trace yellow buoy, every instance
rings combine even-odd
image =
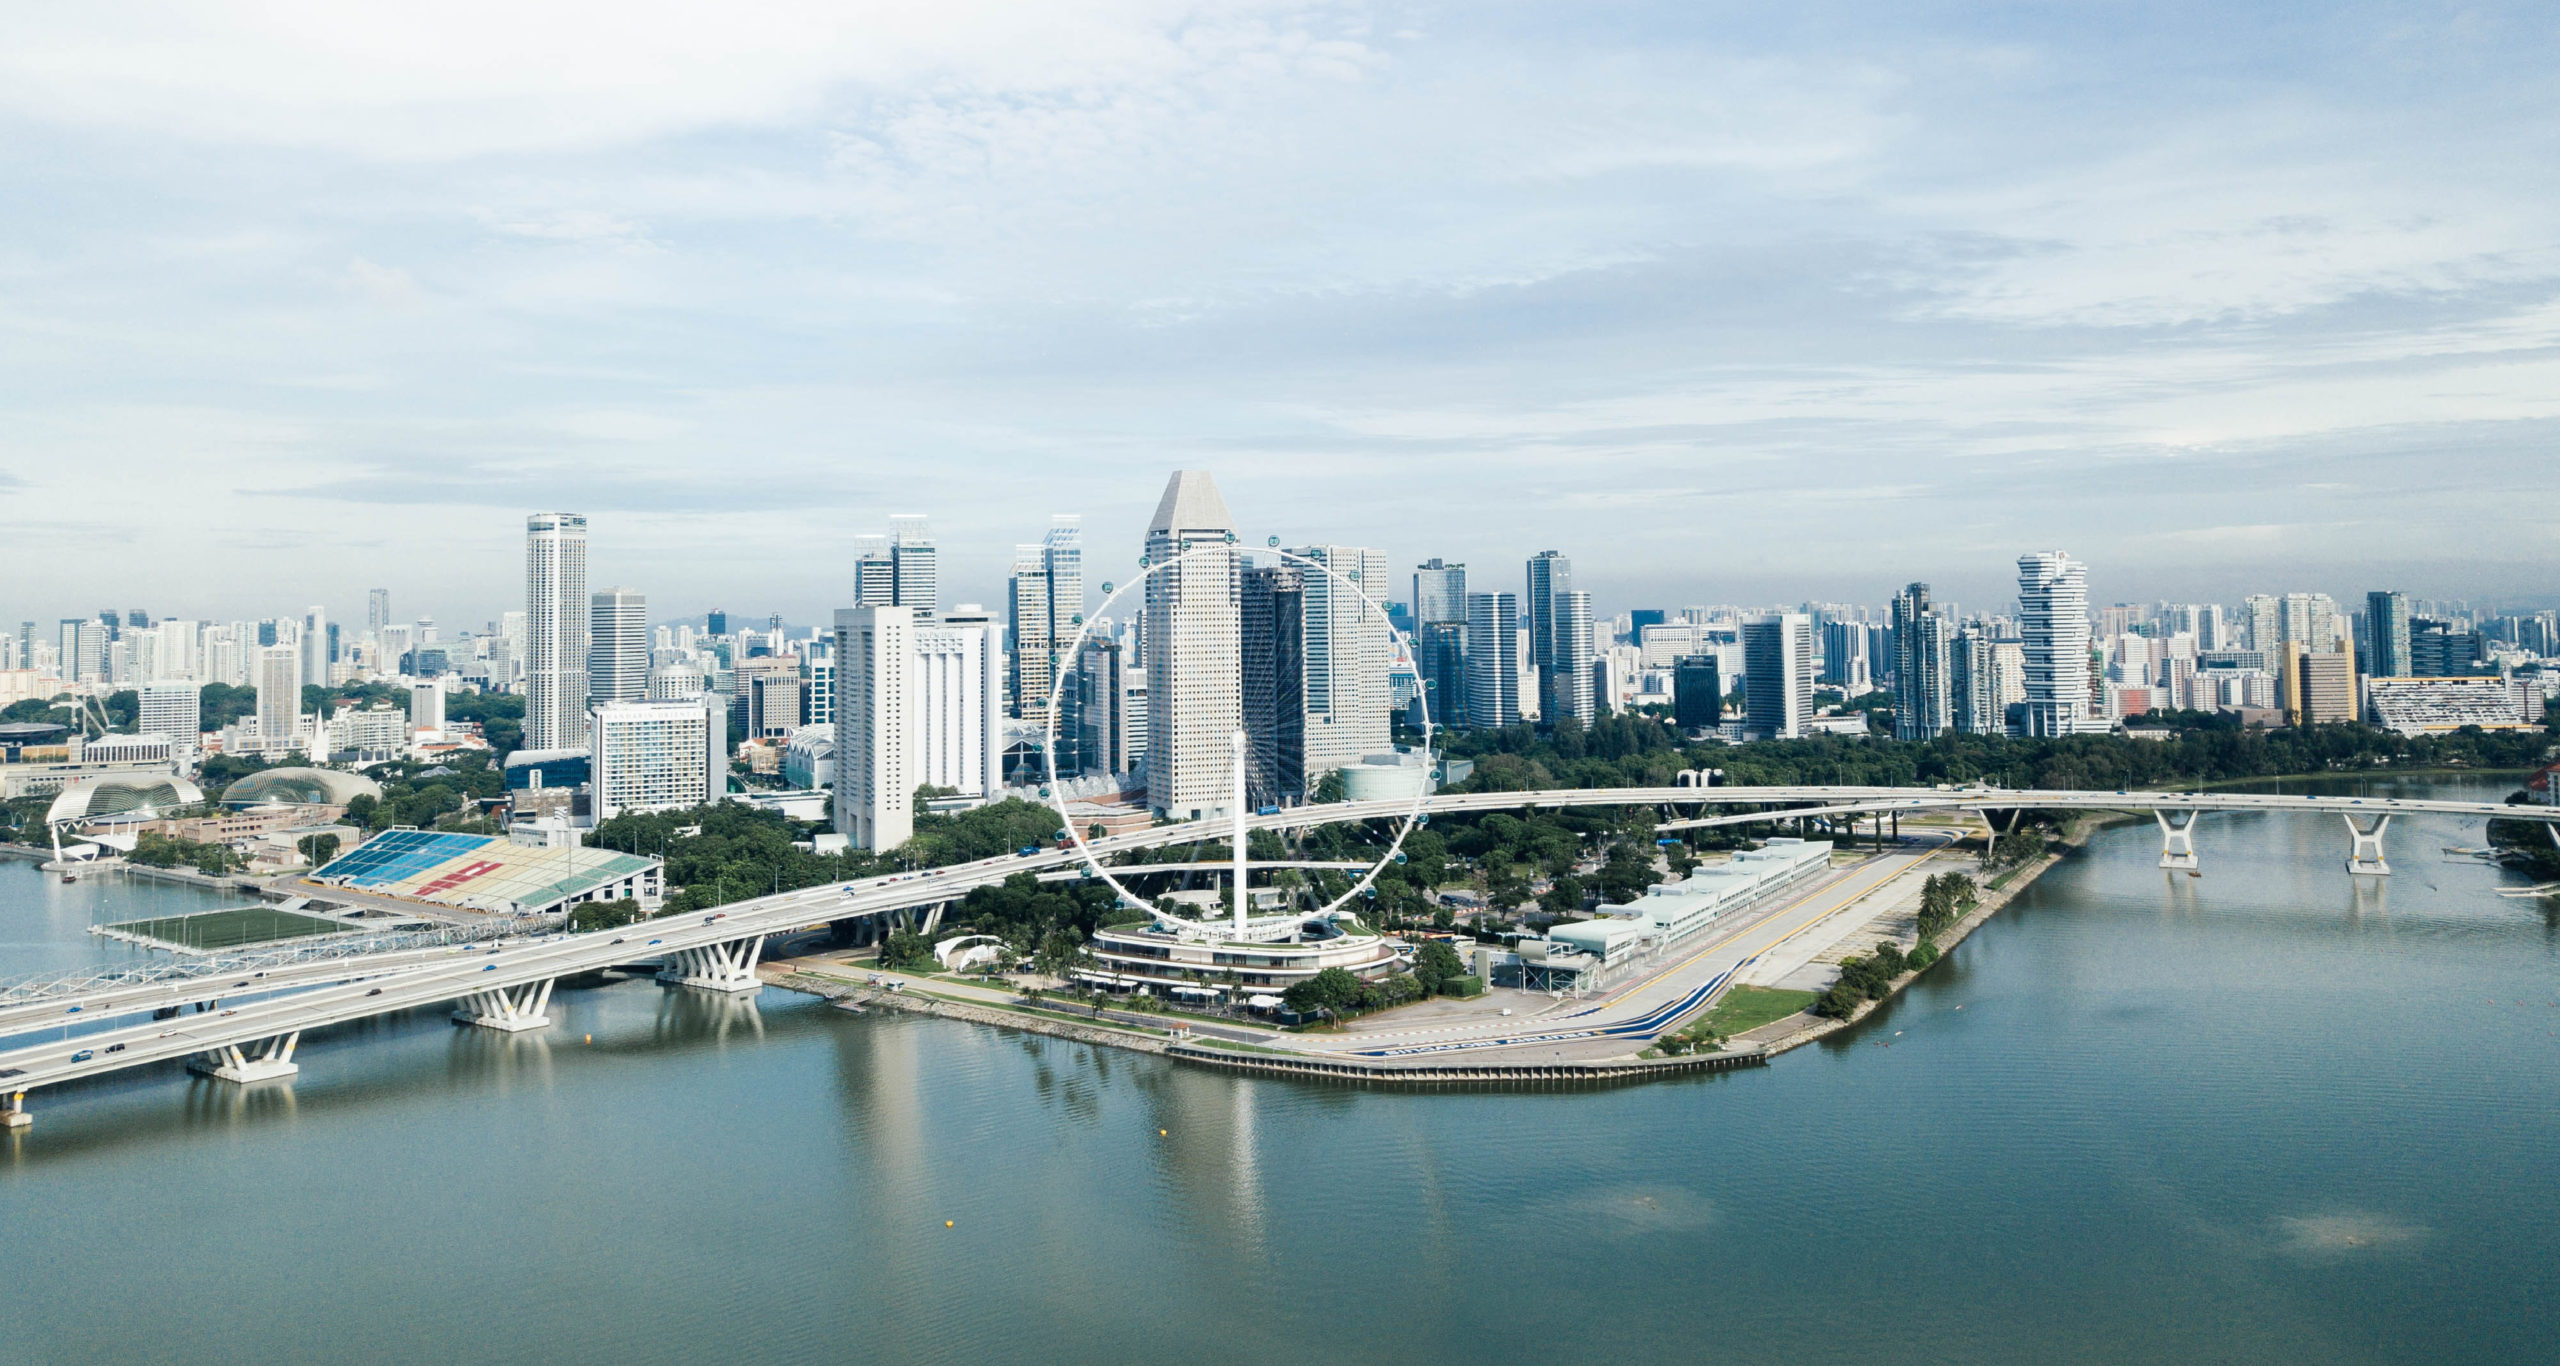
[[[950,1228],[955,1227],[955,1222],[950,1220],[946,1220],[946,1228]]]
[[[1159,1133],[1160,1136],[1168,1136],[1168,1130],[1160,1128]]]

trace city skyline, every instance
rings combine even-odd
[[[949,601],[998,602],[1006,551],[1055,509],[1093,511],[1092,544],[1131,545],[1165,466],[1206,467],[1275,534],[1488,564],[1558,544],[1597,603],[1883,597],[1915,577],[1957,602],[1986,598],[2016,545],[2056,544],[2111,570],[2104,596],[2210,600],[2277,578],[2345,598],[2385,581],[2444,595],[2521,600],[2548,593],[2560,547],[2524,504],[2475,497],[2528,469],[2560,419],[2547,187],[2493,168],[2547,162],[2552,33],[2523,7],[2472,8],[2459,28],[2349,11],[2308,29],[2288,14],[1736,13],[1640,5],[1601,25],[1534,14],[1337,6],[1258,11],[1050,7],[1029,24],[956,5],[845,29],[786,10],[749,19],[217,14],[157,27],[72,9],[29,15],[0,59],[0,213],[18,247],[6,283],[0,485],[16,604],[141,599],[209,557],[223,573],[169,613],[212,617],[310,600],[302,584],[367,555],[404,565],[394,591],[447,617],[504,599],[508,513],[576,506],[616,533],[595,581],[628,583],[680,546],[702,601],[661,598],[671,616],[750,601],[816,623],[836,604],[801,572],[807,547],[906,507],[936,515]]]

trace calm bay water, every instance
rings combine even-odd
[[[2149,825],[2105,831],[1868,1025],[1760,1070],[1613,1091],[1416,1095],[1235,1078],[1043,1038],[881,1013],[855,1018],[780,992],[731,1003],[639,983],[562,994],[546,1035],[506,1038],[418,1013],[305,1040],[299,1079],[246,1091],[164,1070],[35,1098],[37,1128],[0,1146],[0,1333],[30,1360],[219,1361],[1162,1361],[1185,1355],[1298,1362],[1835,1359],[1868,1362],[2350,1362],[2550,1359],[2550,1304],[2560,1303],[2559,927],[2542,905],[2493,895],[2512,876],[2440,858],[2438,845],[2481,843],[2477,825],[2401,819],[2386,884],[2351,884],[2336,818],[2230,816],[2198,825],[2206,877],[2164,876]],[[98,956],[81,910],[23,865],[0,865],[0,976]],[[187,892],[118,888],[139,907],[198,903]],[[2503,784],[2425,788],[2502,796]]]

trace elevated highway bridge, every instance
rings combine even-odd
[[[565,977],[641,962],[659,963],[662,982],[717,991],[758,990],[755,968],[767,936],[945,904],[1016,874],[1073,870],[1079,853],[1047,849],[931,870],[818,886],[612,930],[340,958],[261,978],[200,976],[179,984],[103,981],[96,991],[0,1004],[0,1034],[17,1033],[21,1042],[0,1050],[0,1125],[24,1125],[27,1092],[140,1066],[177,1060],[218,1079],[243,1083],[294,1073],[293,1054],[302,1033],[377,1015],[456,1002],[456,1021],[503,1030],[541,1028],[553,983]],[[1804,817],[1835,819],[1877,814],[2043,810],[2112,810],[2155,813],[2164,830],[2164,864],[2194,856],[2189,827],[2195,813],[2214,811],[2292,812],[2343,817],[2351,834],[2350,870],[2385,875],[2380,842],[2392,816],[2417,813],[2543,822],[2560,844],[2560,808],[2455,801],[2225,793],[2022,791],[1989,788],[1713,787],[1682,786],[1443,794],[1423,799],[1424,815],[1597,806],[1752,807],[1746,811],[1672,819],[1657,828],[1671,830]],[[1291,830],[1345,822],[1400,820],[1415,808],[1409,799],[1297,807],[1247,818],[1250,829]],[[1177,844],[1223,841],[1229,829],[1194,823],[1158,827],[1091,842],[1098,858]],[[72,1037],[26,1040],[27,1031],[113,1015],[125,1020]],[[260,991],[268,994],[225,1007],[222,1000]],[[164,1019],[133,1017],[183,1007]]]

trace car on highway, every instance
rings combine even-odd
[[[609,941],[609,946],[622,944],[626,942],[625,937],[617,937]]]
[[[656,946],[662,943],[662,939],[650,939],[645,946]]]
[[[73,1063],[81,1063],[91,1060],[95,1055],[93,1050],[84,1049],[73,1054],[70,1060]]]
[[[486,964],[482,970],[485,972],[496,970],[497,964]]]
[[[382,994],[382,988],[377,987],[369,990],[366,994],[367,997],[378,996]]]

